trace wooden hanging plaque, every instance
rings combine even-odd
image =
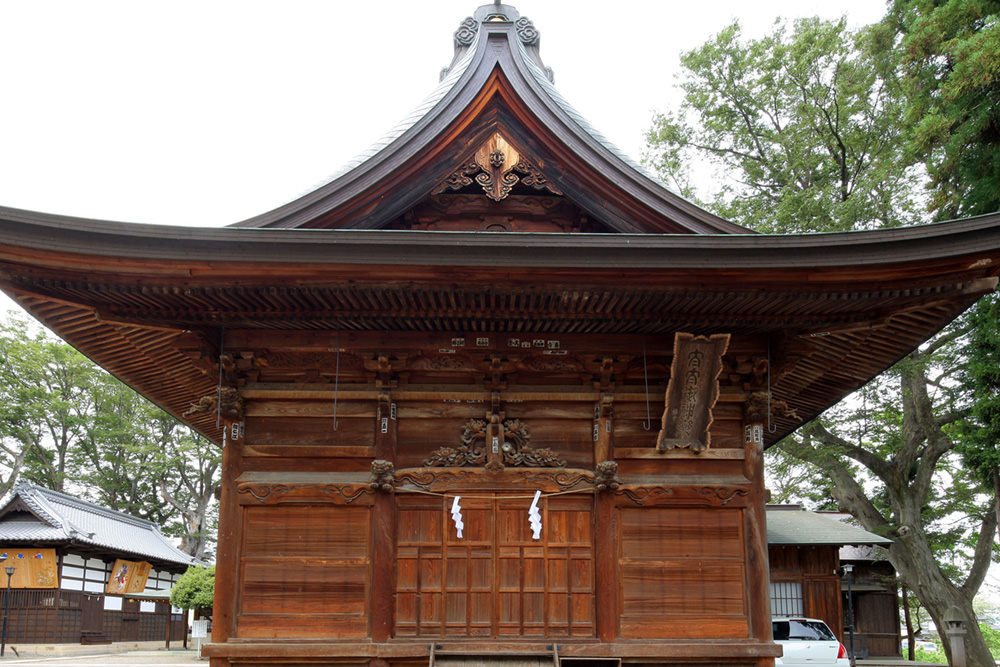
[[[676,332],[670,378],[665,397],[665,407],[657,440],[657,449],[661,451],[677,448],[688,448],[697,452],[703,451],[710,446],[709,428],[713,420],[712,412],[719,395],[718,378],[722,369],[722,358],[728,347],[730,334],[718,334],[708,337]]]

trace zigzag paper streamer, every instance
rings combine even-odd
[[[460,503],[460,496],[455,496],[451,510],[451,516],[455,525],[457,533],[457,538],[461,539],[463,536],[463,530],[464,526]]]
[[[541,494],[541,490],[536,490],[532,503],[529,510],[529,520],[533,535],[533,539],[537,540],[540,539],[542,526],[541,516],[539,511],[538,504]]]

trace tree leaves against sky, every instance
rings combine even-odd
[[[737,23],[728,27],[703,46],[681,56],[686,76],[681,85],[686,94],[678,112],[657,114],[649,132],[647,162],[684,195],[698,199],[699,191],[691,177],[691,165],[705,161],[717,168],[719,175],[712,181],[705,205],[720,215],[764,232],[832,231],[909,224],[919,220],[919,198],[913,196],[919,169],[900,169],[903,146],[900,126],[903,112],[896,81],[880,60],[857,46],[866,35],[849,33],[844,23],[799,18],[791,27],[779,23],[772,34],[757,40],[744,39]]]

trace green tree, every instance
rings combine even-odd
[[[211,610],[214,602],[215,566],[206,567],[196,566],[190,566],[187,570],[178,580],[172,589],[170,599],[172,605],[184,609]]]
[[[1000,2],[992,0],[894,0],[883,24],[883,46],[898,48],[903,68],[906,105],[905,122],[911,131],[909,149],[924,162],[930,178],[931,207],[943,218],[984,214],[1000,210]]]
[[[682,55],[685,97],[677,113],[657,114],[648,135],[647,162],[684,195],[698,198],[690,176],[691,165],[707,162],[722,171],[707,206],[726,218],[748,222],[760,232],[832,231],[916,223],[921,203],[913,197],[918,169],[901,170],[904,142],[901,132],[902,105],[893,71],[863,46],[869,34],[848,32],[844,23],[800,18],[789,28],[780,22],[772,34],[758,40],[744,40],[737,22],[729,26],[701,47]]]
[[[70,474],[69,468],[73,450],[81,439],[87,417],[91,413],[92,401],[86,390],[97,373],[93,364],[71,347],[53,339],[21,317],[11,317],[0,325],[0,421],[3,425],[4,450],[11,462],[11,485],[20,474],[55,491],[63,491]]]
[[[221,451],[208,441],[161,412],[161,417],[173,421],[178,432],[169,441],[169,447],[163,450],[167,457],[164,468],[168,474],[162,475],[158,481],[159,496],[173,509],[176,521],[166,527],[167,532],[180,538],[182,551],[202,559],[209,555],[208,548],[214,543],[217,532],[217,506],[214,502],[215,492],[221,471]]]
[[[94,415],[88,423],[73,458],[81,463],[80,480],[87,484],[95,501],[103,505],[153,521],[164,526],[164,533],[180,538],[182,551],[203,559],[214,538],[214,493],[221,467],[221,451],[210,442],[106,373],[101,372],[89,389],[93,395]]]
[[[218,448],[90,362],[77,351],[17,316],[0,323],[0,464],[11,471],[0,490],[9,490],[19,476],[61,492],[67,483],[83,487],[82,494],[99,504],[162,524],[166,533],[180,538],[182,550],[202,559],[214,538],[214,491],[221,468],[221,453]]]
[[[772,34],[758,40],[743,40],[737,24],[683,57],[685,98],[678,113],[657,116],[650,132],[647,160],[679,188],[692,195],[686,165],[701,159],[723,171],[706,205],[717,213],[762,232],[799,232],[862,229],[920,222],[922,203],[917,196],[921,167],[912,160],[904,114],[908,103],[900,87],[898,49],[885,47],[885,26],[852,33],[840,22],[803,19],[788,27],[780,22]],[[782,494],[795,495],[801,472],[795,461],[810,465],[827,498],[814,497],[816,503],[834,502],[855,516],[866,529],[894,539],[886,554],[908,588],[936,622],[952,606],[959,608],[969,629],[967,643],[970,665],[994,665],[977,625],[971,602],[991,562],[997,525],[993,488],[984,484],[960,454],[960,435],[970,416],[970,401],[958,382],[968,357],[960,353],[974,327],[964,320],[915,351],[859,394],[857,401],[838,406],[771,449],[768,460],[782,454],[777,471]]]

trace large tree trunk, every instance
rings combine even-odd
[[[906,659],[910,661],[915,661],[915,634],[912,622],[912,615],[909,603],[907,586],[903,583],[901,586],[902,603],[904,615],[907,643],[907,654]]]
[[[996,663],[986,644],[978,625],[971,598],[962,587],[957,586],[943,575],[922,533],[899,537],[889,550],[889,559],[907,586],[918,598],[936,625],[950,664],[952,660],[951,638],[948,634],[943,620],[947,611],[954,606],[966,625],[965,650],[968,667],[995,667]],[[991,543],[993,535],[991,531],[989,536]]]

